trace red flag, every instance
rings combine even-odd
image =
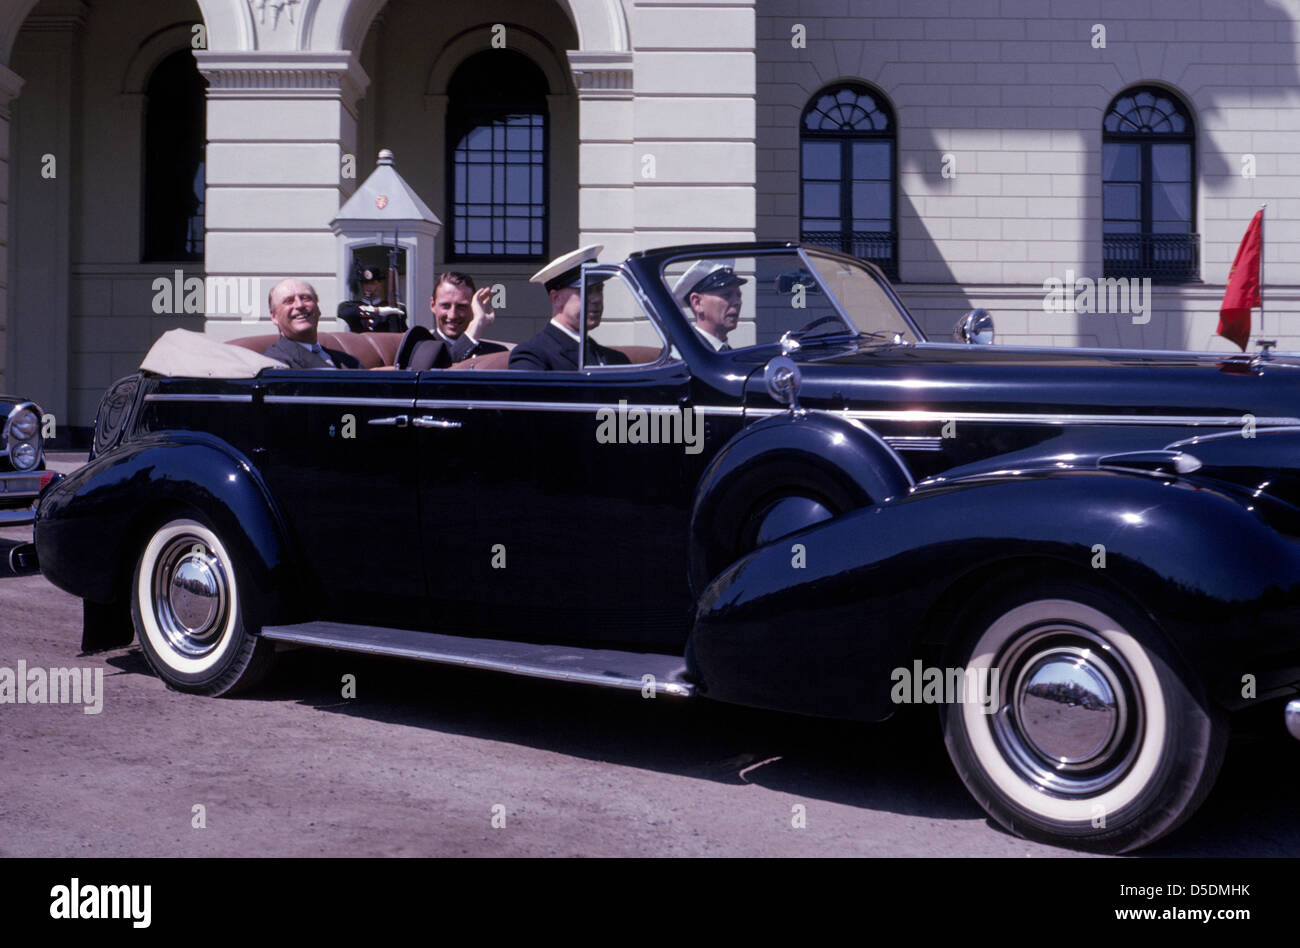
[[[1238,345],[1244,352],[1249,341],[1251,308],[1261,305],[1260,290],[1260,265],[1262,253],[1262,223],[1263,209],[1254,215],[1240,244],[1231,268],[1220,310],[1220,320],[1216,332]]]

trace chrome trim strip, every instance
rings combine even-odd
[[[948,421],[999,424],[1100,425],[1142,426],[1151,425],[1190,427],[1204,426],[1241,427],[1245,415],[1229,416],[1160,415],[1053,414],[1021,412],[991,413],[971,412],[950,412],[923,410],[884,410],[816,409],[831,415],[837,415],[867,421],[924,422],[943,423]],[[1258,426],[1291,425],[1300,424],[1300,419],[1290,418],[1256,417],[1253,422]],[[750,409],[745,413],[757,416],[779,414],[787,410],[781,408]],[[701,405],[699,410],[711,412],[715,410]]]
[[[420,649],[394,645],[340,640],[333,637],[324,637],[305,632],[290,631],[283,627],[272,627],[261,632],[260,637],[272,640],[325,647],[338,650],[411,659],[470,668],[503,672],[515,675],[640,691],[647,685],[641,678],[631,678],[504,661],[429,649]],[[658,693],[690,697],[696,689],[692,683],[677,681],[661,681],[656,678],[652,688]]]
[[[1221,432],[1207,435],[1195,436],[1172,443],[1166,446],[1165,450],[1176,451],[1186,447],[1217,441],[1242,437],[1240,432]],[[1284,433],[1295,433],[1300,432],[1300,426],[1286,425],[1271,427],[1260,427],[1257,422],[1254,431],[1256,437],[1263,434]],[[1243,423],[1239,422],[1235,427],[1243,427]]]
[[[887,436],[882,439],[890,446],[899,451],[938,452],[942,450],[942,438],[938,436]]]
[[[472,410],[476,409],[493,410],[528,410],[592,414],[601,410],[617,411],[620,407],[619,403],[599,402],[541,402],[529,401],[426,399],[416,400],[416,409],[451,410]],[[624,407],[630,412],[634,410],[656,412],[678,411],[685,407],[692,407],[694,412],[702,414],[713,414],[714,410],[696,406],[683,406],[676,404],[629,404]]]
[[[269,404],[342,405],[357,405],[362,404],[369,407],[412,407],[413,398],[372,398],[364,396],[349,397],[339,396],[292,396],[267,394],[263,400]]]
[[[251,403],[254,397],[250,394],[244,395],[205,393],[152,393],[145,396],[145,402],[218,402]]]
[[[948,421],[999,424],[1094,425],[1104,426],[1241,427],[1244,416],[1063,414],[1023,412],[979,412],[916,410],[812,409],[826,414],[864,421],[920,422],[943,423]],[[449,410],[529,410],[591,414],[603,409],[618,409],[618,403],[602,402],[531,401],[448,399],[426,399],[266,395],[264,401],[278,404],[357,405]],[[749,408],[727,405],[662,405],[628,403],[626,410],[667,411],[691,407],[695,412],[709,415],[766,417],[787,412],[786,408]],[[146,395],[145,401],[235,402],[251,403],[253,395],[195,394],[154,394]],[[1300,417],[1257,417],[1253,419],[1257,431],[1262,427],[1300,427]]]

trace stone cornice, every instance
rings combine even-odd
[[[38,32],[56,32],[79,31],[84,24],[90,10],[84,0],[47,0],[24,20],[21,29],[25,31]]]
[[[571,70],[580,96],[592,98],[630,98],[633,91],[633,54],[629,52],[587,51],[580,50],[567,52]]]
[[[208,79],[208,99],[293,98],[338,98],[354,116],[357,102],[369,84],[369,79],[354,55],[347,51],[329,52],[252,51],[240,52],[195,51],[199,71]]]
[[[16,73],[5,65],[0,65],[0,114],[7,118],[9,113],[9,106],[13,99],[17,97],[25,81]]]

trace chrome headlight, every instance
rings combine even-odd
[[[24,471],[33,469],[39,464],[41,457],[40,418],[33,405],[24,405],[11,412],[6,424],[7,445],[10,462],[15,470]]]
[[[10,456],[14,467],[19,470],[29,470],[35,466],[39,459],[39,453],[34,445],[29,442],[19,442],[13,449]]]
[[[15,441],[30,441],[35,435],[39,427],[40,422],[38,417],[32,410],[25,408],[10,420],[10,430]]]

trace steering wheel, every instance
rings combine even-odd
[[[834,314],[830,314],[818,318],[806,324],[793,332],[796,336],[820,325],[831,321],[842,322],[839,316]]]

